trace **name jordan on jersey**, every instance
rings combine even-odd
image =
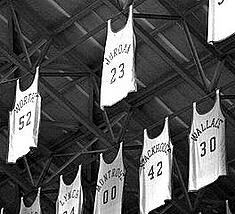
[[[124,53],[128,54],[131,46],[131,44],[120,44],[120,45],[112,50],[113,51],[108,54],[108,57],[103,58],[106,60],[106,65],[109,65],[112,60],[117,56]]]

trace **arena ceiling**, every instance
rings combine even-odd
[[[208,0],[134,0],[134,28],[137,42],[136,55],[136,74],[139,92],[129,94],[128,97],[103,112],[99,107],[99,97],[102,63],[106,34],[107,20],[112,18],[112,28],[117,31],[125,25],[128,8],[122,9],[121,1],[107,0],[0,0],[0,154],[0,206],[5,208],[7,214],[18,213],[20,197],[23,196],[27,205],[31,204],[36,196],[37,188],[41,186],[41,205],[43,213],[55,213],[55,202],[57,197],[59,184],[59,175],[63,174],[68,184],[75,178],[79,163],[82,164],[82,181],[84,192],[84,214],[93,212],[94,195],[99,163],[99,153],[104,152],[104,158],[109,162],[113,160],[117,152],[119,142],[124,141],[124,161],[127,172],[125,183],[123,201],[123,213],[128,214],[139,213],[139,192],[138,177],[139,159],[143,142],[143,129],[147,128],[150,136],[155,137],[160,133],[166,116],[170,117],[170,133],[174,149],[173,180],[173,199],[151,213],[207,213],[225,213],[225,200],[229,200],[230,210],[235,210],[234,202],[235,190],[235,116],[234,94],[235,84],[235,37],[233,36],[212,46],[206,43]],[[188,175],[188,137],[192,116],[192,102],[197,100],[199,112],[204,113],[210,110],[214,103],[215,88],[221,88],[221,107],[227,120],[226,133],[226,144],[228,176],[224,177],[196,193],[187,193]],[[8,145],[8,113],[14,104],[16,79],[20,78],[22,89],[26,89],[30,85],[36,65],[40,66],[39,88],[42,99],[42,112],[38,147],[12,165],[6,164],[6,157]]]

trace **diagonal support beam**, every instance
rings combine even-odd
[[[178,20],[182,18],[179,16],[167,15],[155,14],[139,13],[134,13],[133,16],[135,18],[140,18],[149,19],[153,19],[168,20]]]
[[[9,63],[1,67],[0,68],[0,77],[1,75],[0,83],[5,81],[18,67],[19,66],[15,66],[8,71],[5,75],[2,76],[1,73],[6,70],[10,68],[13,64],[14,63],[10,62]],[[34,54],[46,41],[47,40],[39,40],[33,44],[29,49],[29,54],[30,56]],[[20,59],[23,60],[26,58],[25,54],[23,53],[22,52],[19,56]],[[10,50],[12,51],[11,48]]]
[[[30,58],[30,56],[27,49],[23,36],[19,22],[19,21],[12,5],[11,1],[9,0],[10,2],[10,6],[13,18],[15,24],[20,38],[20,42],[24,52],[26,56],[29,67],[33,66],[32,65]]]
[[[21,176],[19,171],[17,170],[15,166],[11,166],[11,165],[5,163],[1,160],[0,164],[0,168],[6,173],[8,177],[20,186],[25,192],[29,192],[32,191],[33,187],[30,183]]]
[[[23,157],[24,161],[27,171],[29,177],[32,185],[34,186],[34,182],[32,174],[27,160],[26,156]]]
[[[193,207],[189,197],[189,195],[185,186],[182,174],[181,172],[176,158],[174,156],[173,161],[174,159],[174,164],[176,167],[177,172],[179,177],[180,182],[183,189],[183,191],[185,195],[186,200],[188,204],[190,211],[194,210],[193,209]]]
[[[190,47],[191,53],[195,62],[199,75],[201,79],[206,90],[209,90],[210,84],[210,83],[206,77],[205,73],[202,67],[199,57],[197,53],[197,51],[194,45],[193,40],[190,33],[187,23],[186,23],[184,19],[182,22],[185,34]]]

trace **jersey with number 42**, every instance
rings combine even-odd
[[[38,78],[39,72],[37,67],[35,76],[33,82],[29,88],[24,91],[21,91],[20,88],[19,80],[17,80],[16,89],[16,93],[15,102],[13,110],[9,112],[9,143],[8,162],[15,163],[18,158],[26,154],[30,151],[30,147],[36,147],[38,140],[38,134],[40,118],[41,106],[41,98],[38,92]]]
[[[129,16],[126,24],[123,29],[117,32],[113,32],[111,26],[111,20],[108,20],[107,32],[107,36],[104,55],[101,86],[100,101],[100,105],[102,109],[105,106],[111,106],[127,96],[128,93],[132,91],[136,91],[135,70],[134,61],[135,41],[135,37],[133,29],[133,23],[132,4],[129,9]]]
[[[152,210],[164,204],[164,200],[171,199],[171,183],[172,161],[173,147],[169,136],[168,125],[168,118],[166,118],[164,128],[161,134],[157,137],[153,139],[149,139],[146,128],[144,131],[144,142],[143,149],[140,160],[139,176],[140,188],[140,214],[148,214]]]
[[[122,155],[122,143],[120,143],[120,146],[119,151],[116,157],[113,162],[109,164],[104,161],[103,156],[104,155],[100,154],[100,165],[97,182],[95,199],[94,210],[93,214],[121,214],[122,204],[122,197],[124,181],[125,170],[124,167]]]
[[[216,100],[214,105],[212,109],[207,113],[202,115],[198,113],[196,107],[196,103],[193,103],[193,119],[190,133],[189,138],[189,154],[189,191],[195,191],[215,181],[218,177],[222,175],[226,175],[226,162],[225,139],[225,119],[221,111],[220,107],[220,103],[219,90],[216,90]]]

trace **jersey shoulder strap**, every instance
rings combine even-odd
[[[119,160],[123,161],[121,160],[123,160],[122,153],[123,142],[122,141],[119,145],[119,149],[117,154],[113,161],[110,163],[106,163],[103,157],[103,153],[100,154],[100,170],[102,166],[109,165],[113,164]]]
[[[16,96],[17,98],[20,93],[24,93],[24,92],[29,90],[38,91],[38,83],[39,71],[39,67],[37,67],[36,70],[33,80],[33,82],[31,84],[26,90],[22,91],[20,88],[20,79],[17,79],[16,86]]]
[[[21,209],[25,208],[23,209],[29,209],[35,206],[35,205],[38,206],[36,205],[40,206],[40,193],[41,189],[39,186],[38,190],[37,195],[34,201],[31,205],[32,206],[27,207],[27,205],[26,207],[23,199],[23,197],[21,197]]]
[[[107,31],[108,35],[113,34],[119,33],[118,32],[123,30],[129,27],[133,28],[133,7],[131,4],[129,7],[129,13],[127,21],[125,25],[122,29],[117,32],[113,32],[111,24],[111,20],[110,18],[107,22]]]

